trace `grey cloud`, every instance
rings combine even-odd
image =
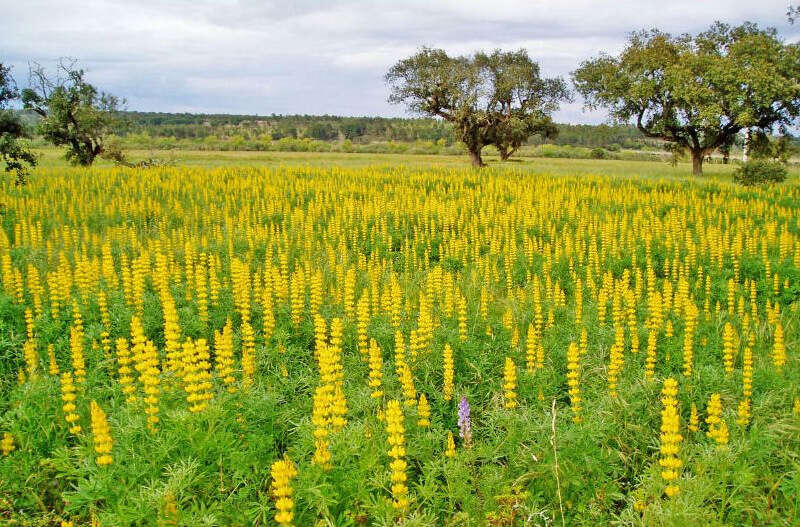
[[[30,0],[5,6],[0,21],[0,60],[13,64],[19,83],[24,83],[29,59],[50,64],[61,55],[79,58],[93,81],[104,89],[128,98],[130,109],[144,110],[255,113],[324,113],[358,115],[404,115],[403,108],[387,104],[383,73],[396,61],[423,45],[442,47],[452,53],[469,53],[477,49],[525,47],[539,61],[545,74],[567,76],[580,62],[602,50],[617,51],[630,31],[655,26],[674,33],[701,31],[717,18],[733,23],[749,20],[778,27],[785,36],[796,40],[800,31],[786,22],[784,0],[758,2],[721,0],[656,2],[644,0],[593,1],[589,0],[499,0],[488,2],[457,0],[359,1],[159,0],[63,0],[59,2]],[[572,122],[600,122],[604,114],[583,112],[580,101],[564,106],[556,118]]]

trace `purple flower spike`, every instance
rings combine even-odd
[[[466,397],[462,396],[458,409],[458,417],[459,435],[466,446],[470,445],[472,437],[471,430],[470,407]]]

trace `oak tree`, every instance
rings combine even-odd
[[[22,91],[22,100],[26,109],[32,110],[42,118],[38,127],[39,133],[48,141],[57,146],[67,146],[66,159],[74,164],[85,166],[91,165],[97,156],[103,153],[105,140],[118,120],[119,107],[124,102],[115,96],[100,91],[85,79],[85,71],[76,67],[75,61],[62,59],[59,63],[55,74],[50,74],[38,64],[32,64],[30,71],[30,86]]]
[[[553,138],[557,131],[551,117],[562,101],[569,100],[569,91],[561,78],[542,78],[538,64],[532,60],[524,50],[505,52],[497,50],[489,54],[480,52],[470,56],[449,57],[442,49],[423,48],[418,53],[395,64],[385,76],[391,90],[389,102],[406,104],[412,112],[440,118],[453,123],[458,139],[465,144],[473,165],[484,166],[481,153],[484,146],[495,145],[504,161],[534,133]]]
[[[767,130],[791,124],[800,115],[800,49],[797,45],[784,43],[773,29],[760,29],[756,24],[747,23],[734,27],[717,22],[708,30],[693,37],[689,35],[674,36],[657,30],[637,32],[631,35],[624,50],[617,57],[605,54],[584,62],[573,74],[574,84],[589,108],[607,107],[613,120],[624,123],[634,122],[644,135],[673,143],[691,152],[694,175],[701,175],[703,159],[716,149],[728,146],[743,129]]]

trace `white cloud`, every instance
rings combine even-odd
[[[717,18],[733,23],[749,20],[778,27],[783,34],[797,40],[800,27],[790,26],[785,19],[786,1],[698,0],[659,2],[644,0],[511,0],[477,1],[455,0],[351,0],[347,1],[175,0],[29,0],[4,6],[0,24],[0,60],[13,64],[18,81],[24,85],[28,60],[50,65],[60,56],[77,57],[86,68],[90,79],[102,88],[128,98],[130,108],[141,110],[258,113],[319,113],[371,115],[402,115],[404,109],[387,104],[383,75],[392,64],[423,45],[442,47],[451,53],[466,54],[478,49],[525,49],[540,62],[544,74],[566,76],[583,60],[602,50],[618,51],[631,30],[656,27],[675,33],[701,31]],[[569,122],[600,122],[604,114],[583,112],[579,102],[565,105],[556,117]]]

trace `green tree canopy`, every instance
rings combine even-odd
[[[9,109],[10,103],[20,97],[17,88],[9,67],[0,62],[0,156],[4,163],[6,172],[15,172],[17,184],[24,183],[28,167],[36,165],[37,160],[35,156],[26,146],[21,143],[20,139],[26,136],[26,130],[17,113]]]
[[[91,165],[97,156],[103,153],[105,140],[118,118],[117,114],[121,101],[113,95],[99,91],[85,80],[85,71],[77,68],[74,61],[61,60],[58,65],[56,75],[50,75],[39,65],[33,65],[30,72],[30,86],[22,91],[22,99],[26,109],[31,109],[42,117],[39,126],[39,131],[45,139],[57,146],[67,146],[66,159],[72,163],[85,166]]]
[[[584,97],[588,108],[606,107],[615,121],[627,123],[632,121],[646,136],[671,142],[692,152],[694,175],[702,174],[703,158],[718,148],[731,144],[734,137],[744,129],[770,130],[775,126],[790,125],[800,113],[800,48],[779,39],[774,29],[759,29],[756,24],[747,23],[734,27],[717,22],[709,30],[694,37],[689,35],[673,36],[656,30],[633,33],[625,49],[617,56],[603,55],[585,62],[572,74],[575,86]]]
[[[556,128],[550,117],[561,101],[569,100],[569,91],[561,78],[541,78],[538,64],[529,58],[526,51],[504,52],[497,50],[490,54],[479,52],[470,57],[450,57],[441,49],[423,48],[420,52],[395,64],[385,76],[391,90],[389,101],[393,103],[405,103],[412,112],[444,119],[454,124],[458,139],[465,144],[474,165],[482,166],[481,150],[486,145],[495,145],[505,160],[534,133],[550,137],[555,135]]]

